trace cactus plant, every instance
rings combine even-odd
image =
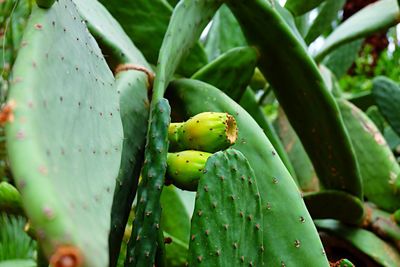
[[[248,160],[255,173],[255,178],[262,197],[264,229],[276,229],[272,231],[264,230],[263,237],[264,243],[271,245],[265,246],[264,257],[264,264],[268,266],[297,264],[295,266],[309,266],[315,264],[322,266],[328,265],[323,249],[309,214],[302,200],[301,195],[292,178],[261,129],[250,115],[236,103],[216,88],[200,81],[185,79],[172,82],[167,92],[167,96],[176,108],[182,113],[191,116],[204,111],[227,112],[234,115],[239,129],[238,141],[233,147],[241,152]],[[291,225],[287,228],[281,230],[280,225]],[[290,205],[290,210],[284,207]],[[204,100],[200,103],[198,99]]]
[[[261,199],[254,173],[245,157],[239,151],[231,149],[222,152],[218,152],[208,159],[205,170],[200,179],[198,189],[190,234],[189,253],[188,261],[190,266],[221,266],[245,264],[251,266],[262,266],[264,247],[262,234],[264,230],[263,224]]]
[[[285,7],[279,0],[28,0],[0,1],[0,134],[0,266],[76,267],[165,266],[396,266],[400,265],[399,243],[400,238],[398,193],[399,186],[400,139],[396,133],[396,95],[397,85],[382,78],[369,82],[369,75],[386,72],[395,79],[393,63],[398,57],[397,47],[390,58],[383,54],[385,69],[371,65],[361,71],[371,52],[374,60],[385,43],[369,42],[378,49],[364,49],[358,54],[363,38],[372,33],[398,23],[399,0],[382,0],[368,6],[343,22],[341,16],[344,0],[287,0]],[[379,125],[379,131],[362,111],[352,106],[346,100],[356,104]],[[349,0],[343,10],[346,19],[349,5]],[[271,127],[275,121],[279,134]],[[354,60],[357,67],[348,69]]]

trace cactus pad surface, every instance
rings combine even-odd
[[[8,104],[13,107],[13,118],[6,126],[6,136],[12,170],[26,210],[46,255],[52,258],[53,263],[68,257],[84,266],[108,266],[108,235],[110,228],[110,213],[115,183],[120,163],[123,136],[119,108],[118,96],[114,86],[114,78],[104,59],[98,46],[82,21],[72,1],[68,0],[59,0],[49,9],[34,8],[24,34],[21,48],[13,70],[13,80],[9,95]]]
[[[230,149],[216,153],[207,160],[205,171],[200,179],[192,222],[188,261],[190,266],[262,266],[264,248],[262,235],[263,227],[260,192],[258,190],[255,175],[247,160],[240,151]]]

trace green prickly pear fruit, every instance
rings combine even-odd
[[[168,137],[170,144],[169,148],[171,151],[175,151],[179,150],[178,143],[178,129],[184,124],[182,123],[170,123],[168,131]]]
[[[194,116],[182,124],[182,126],[177,129],[176,139],[169,140],[173,147],[176,147],[180,150],[191,149],[213,153],[227,148],[235,143],[237,138],[238,132],[237,124],[235,118],[231,115],[227,113],[208,112],[204,112]],[[177,127],[173,125],[172,127]]]
[[[49,8],[54,4],[55,0],[36,0],[37,5],[42,8],[48,9]]]
[[[171,181],[174,185],[183,190],[196,191],[197,189],[199,179],[205,167],[207,159],[213,154],[205,152],[191,150],[184,151],[175,153],[168,153],[167,162],[167,167],[166,178]]]

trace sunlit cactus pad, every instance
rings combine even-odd
[[[110,225],[110,212],[115,184],[121,158],[122,136],[122,126],[119,111],[119,102],[117,92],[114,87],[114,78],[105,61],[97,44],[89,33],[85,24],[77,12],[72,0],[57,0],[50,9],[42,9],[34,7],[23,38],[22,45],[13,72],[13,81],[7,103],[13,111],[6,128],[8,147],[12,170],[29,217],[46,254],[54,263],[66,256],[85,266],[108,266],[108,245],[107,241]]]

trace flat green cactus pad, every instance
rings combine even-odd
[[[400,207],[400,193],[397,187],[398,179],[400,172],[400,168],[391,150],[383,136],[369,117],[355,106],[346,100],[338,100],[338,102],[345,125],[349,133],[353,145],[363,182],[363,188],[365,195],[369,201],[373,202],[382,209],[389,211],[394,211]]]
[[[208,159],[204,172],[199,182],[192,222],[188,261],[190,266],[261,266],[263,262],[263,222],[261,210],[261,200],[256,181],[254,172],[244,155],[239,150],[230,149],[216,153]]]
[[[379,110],[386,119],[395,132],[399,135],[400,133],[400,117],[399,113],[400,107],[399,103],[400,97],[400,87],[395,81],[383,76],[379,76],[381,77],[376,77],[373,81],[373,86],[372,93]]]
[[[70,256],[75,260],[83,258],[83,266],[108,266],[107,240],[110,227],[110,213],[115,183],[120,163],[123,134],[120,116],[118,95],[114,87],[114,78],[105,61],[99,48],[80,17],[71,0],[59,0],[49,9],[34,8],[23,38],[22,45],[13,72],[13,80],[7,105],[14,111],[6,127],[6,131],[11,167],[21,194],[26,211],[37,233],[38,238],[47,256],[51,256],[58,250],[65,251],[57,257]],[[68,246],[69,250],[63,250],[62,246]]]

